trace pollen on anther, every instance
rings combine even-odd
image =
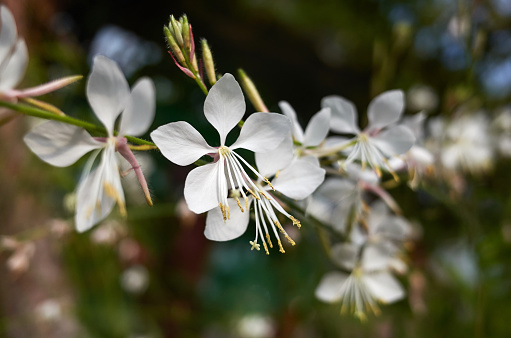
[[[267,178],[264,178],[264,180],[271,188],[271,189],[275,191],[275,189]]]
[[[301,224],[299,220],[298,220],[292,216],[290,216],[290,218],[292,221],[293,225],[298,226],[296,227],[301,228]]]
[[[296,244],[294,240],[292,239],[286,234],[285,237],[292,246],[294,246]]]
[[[267,255],[269,255],[269,251],[267,246],[265,242],[263,240],[263,246]]]
[[[224,223],[227,219],[226,211],[225,206],[221,203],[219,203],[219,206],[221,210],[224,221]]]
[[[237,204],[241,211],[242,212],[244,212],[244,209],[243,209],[239,200],[239,198],[236,198]]]
[[[266,234],[266,238],[271,249],[272,247],[273,249],[273,245],[270,238],[269,234]]]
[[[281,253],[285,253],[285,251],[280,240],[278,240],[279,250]]]
[[[274,223],[279,230],[280,232],[284,234],[285,232],[281,225],[278,221],[275,221]]]

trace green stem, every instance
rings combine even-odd
[[[88,122],[82,121],[78,119],[67,116],[60,115],[37,108],[33,107],[23,104],[15,104],[3,101],[0,100],[0,106],[2,106],[10,109],[16,111],[25,115],[37,117],[49,120],[53,120],[81,127],[91,132],[96,132],[104,134],[108,134],[107,133],[106,129]],[[134,144],[155,146],[155,144],[151,142],[131,136],[125,136],[128,141]],[[115,131],[114,134],[118,134]]]

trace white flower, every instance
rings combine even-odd
[[[68,77],[35,87],[22,90],[18,90],[14,89],[21,81],[25,73],[28,62],[28,53],[25,41],[18,36],[15,20],[8,8],[4,5],[0,5],[0,20],[1,24],[0,31],[0,99],[11,101],[15,101],[20,98],[39,96],[60,88],[78,80],[81,76]]]
[[[416,138],[416,142],[402,158],[398,157],[394,157],[389,160],[391,167],[396,171],[402,170],[407,168],[409,173],[410,179],[409,184],[412,188],[416,188],[418,186],[419,182],[423,175],[433,170],[434,158],[433,154],[423,146],[424,138],[424,123],[427,117],[423,111],[413,116],[407,116],[402,119],[402,123],[406,126],[410,128]]]
[[[115,62],[103,56],[95,56],[93,68],[87,83],[87,97],[93,110],[108,132],[107,138],[94,138],[82,128],[59,122],[51,121],[42,124],[33,129],[23,139],[30,149],[44,161],[55,166],[62,167],[71,165],[88,152],[96,150],[87,163],[77,193],[75,222],[78,231],[85,231],[105,218],[117,203],[122,214],[126,214],[124,194],[121,184],[117,151],[130,163],[137,176],[144,191],[148,203],[152,205],[146,182],[137,161],[127,145],[127,140],[123,135],[139,136],[148,129],[154,117],[155,101],[155,91],[153,82],[146,77],[136,82],[130,95],[128,83],[118,66]],[[123,112],[119,127],[119,136],[114,136],[114,125],[121,112]],[[91,172],[92,165],[102,149],[102,158],[97,168]]]
[[[367,164],[374,169],[380,177],[382,168],[394,174],[389,164],[387,158],[407,152],[415,142],[415,138],[412,132],[406,127],[402,125],[396,125],[404,110],[404,95],[402,91],[394,90],[381,94],[372,100],[368,108],[368,125],[362,132],[357,125],[357,112],[353,103],[339,96],[329,96],[322,99],[322,107],[331,107],[331,130],[340,133],[357,135],[351,140],[354,144],[344,164],[346,165],[358,159],[364,168]],[[345,149],[346,145],[341,143],[340,149]]]
[[[295,148],[298,156],[302,156],[302,153],[305,149],[318,146],[325,140],[330,128],[330,119],[331,117],[330,108],[324,108],[314,115],[312,117],[304,132],[298,121],[297,116],[295,111],[289,103],[285,101],[280,101],[279,106],[284,114],[289,117],[293,124],[292,133],[293,141],[297,144]]]
[[[362,320],[366,318],[365,312],[372,312],[379,315],[378,301],[384,303],[392,303],[403,298],[405,294],[401,285],[388,270],[391,258],[381,254],[378,250],[371,248],[363,250],[361,259],[358,259],[359,253],[359,249],[355,246],[348,244],[340,244],[332,247],[332,259],[343,269],[351,270],[351,273],[336,271],[326,274],[321,280],[315,292],[317,298],[325,302],[341,302],[341,313],[349,311],[353,313]]]
[[[272,194],[271,190],[277,191],[290,198],[297,200],[302,200],[309,196],[324,180],[325,170],[304,158],[295,158],[287,156],[292,148],[292,141],[289,136],[277,150],[262,154],[256,152],[256,162],[259,172],[266,177],[274,177],[270,184],[263,186],[263,181],[260,177],[254,182],[250,179],[242,181],[241,186],[237,186],[232,181],[231,186],[237,187],[231,193],[231,198],[228,200],[231,212],[231,220],[224,225],[221,212],[217,209],[209,210],[206,222],[205,235],[208,239],[218,241],[226,241],[239,237],[246,231],[249,221],[249,207],[254,201],[254,210],[256,227],[254,240],[250,242],[252,249],[261,249],[258,243],[259,237],[266,252],[269,255],[268,246],[273,249],[273,244],[270,238],[272,232],[277,241],[281,253],[285,253],[278,234],[279,230],[287,240],[293,245],[295,244],[279,222],[277,212],[290,219],[294,225],[300,226],[300,222],[287,212],[283,208]],[[242,195],[247,202],[244,209],[239,200]],[[245,191],[254,190],[253,195],[247,197]],[[287,162],[282,160],[287,157]]]
[[[365,201],[366,197],[366,192],[370,192],[381,198],[388,205],[395,211],[399,211],[398,205],[388,192],[379,186],[380,181],[374,171],[364,170],[357,164],[353,163],[346,166],[345,171],[346,177],[330,177],[320,186],[312,197],[307,208],[307,213],[309,213],[319,220],[330,225],[335,229],[341,232],[346,232],[348,220],[352,223],[362,219],[365,211],[369,209]]]
[[[193,169],[188,175],[185,182],[184,196],[190,210],[196,213],[203,213],[219,206],[224,222],[231,218],[230,211],[233,205],[228,202],[228,193],[229,187],[246,187],[246,192],[251,195],[264,194],[252,181],[245,171],[245,167],[264,182],[270,183],[239,155],[234,150],[242,148],[257,152],[265,152],[275,149],[289,133],[290,125],[289,119],[279,114],[269,113],[254,113],[247,118],[235,143],[230,146],[225,145],[227,135],[241,120],[245,112],[245,102],[240,86],[231,74],[225,74],[210,90],[204,105],[204,113],[206,118],[220,134],[220,147],[211,147],[197,130],[187,123],[182,121],[168,124],[160,127],[151,133],[151,137],[166,158],[179,165],[184,166],[191,164],[201,157],[207,154],[214,158],[214,162]],[[248,207],[248,198],[242,188],[242,193],[245,200],[245,206]]]
[[[476,173],[487,170],[492,166],[493,156],[493,151],[491,135],[489,131],[489,120],[482,112],[472,115],[463,115],[452,120],[446,128],[443,136],[445,142],[441,152],[441,161],[443,166],[448,169],[453,170],[460,169]]]

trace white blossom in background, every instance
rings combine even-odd
[[[341,176],[330,177],[320,186],[309,201],[306,212],[319,220],[331,226],[336,230],[341,232],[345,232],[350,221],[353,223],[363,219],[368,208],[366,201],[368,192],[379,197],[396,212],[400,211],[399,207],[390,194],[380,187],[380,180],[374,171],[366,169],[363,171],[360,165],[354,163],[347,165]]]
[[[143,189],[148,203],[152,205],[146,181],[138,163],[128,146],[124,135],[138,136],[147,131],[153,121],[155,106],[155,91],[153,82],[146,77],[136,82],[131,93],[127,81],[116,63],[103,56],[98,56],[94,59],[93,68],[87,83],[87,97],[92,108],[98,118],[106,128],[108,136],[103,138],[95,138],[82,128],[60,122],[50,121],[41,124],[33,129],[24,137],[24,141],[31,150],[44,161],[54,166],[63,167],[71,165],[88,152],[94,151],[87,163],[77,190],[75,222],[77,230],[82,232],[87,230],[104,219],[112,210],[115,204],[119,206],[121,214],[126,215],[124,192],[121,185],[120,160],[116,153],[118,152],[128,161],[135,172]],[[122,111],[122,116],[119,125],[119,136],[114,136],[114,125]],[[92,170],[93,163],[101,151],[102,155],[98,167]]]
[[[496,146],[498,151],[502,156],[509,157],[511,156],[511,110],[508,106],[503,108],[499,109],[496,116],[491,123],[491,127],[492,131],[495,131],[496,139]]]
[[[404,298],[405,292],[398,280],[390,273],[391,256],[386,255],[374,247],[362,248],[361,254],[358,246],[349,243],[332,246],[331,258],[343,271],[335,271],[327,273],[321,280],[315,292],[316,297],[322,301],[330,303],[341,302],[341,313],[350,312],[361,319],[366,319],[366,313],[371,312],[375,314],[379,314],[378,302],[389,304]]]
[[[489,128],[489,121],[484,112],[472,114],[465,114],[452,119],[445,127],[443,137],[440,158],[442,165],[449,170],[460,170],[474,173],[478,173],[486,171],[492,167],[494,155],[492,137]]]
[[[217,241],[227,241],[241,236],[246,230],[249,223],[249,207],[254,203],[255,225],[255,239],[250,242],[252,249],[260,250],[259,238],[262,243],[266,253],[269,254],[268,246],[274,248],[269,234],[274,234],[281,253],[285,252],[278,234],[279,230],[292,245],[296,244],[282,226],[277,216],[278,212],[289,219],[293,224],[300,227],[300,222],[287,212],[279,203],[278,196],[274,196],[272,190],[276,191],[294,200],[302,200],[308,197],[324,181],[325,171],[316,164],[305,158],[296,158],[291,156],[293,147],[291,137],[288,136],[276,150],[266,153],[256,153],[256,163],[259,173],[265,177],[274,177],[269,185],[263,185],[263,180],[259,178],[253,182],[257,188],[254,195],[247,196],[248,203],[243,209],[238,198],[245,195],[245,191],[251,188],[247,185],[236,186],[232,181],[231,186],[235,186],[229,199],[232,220],[224,224],[221,212],[217,209],[210,210],[207,215],[205,232],[206,238]]]
[[[57,80],[35,87],[20,90],[14,89],[22,80],[28,64],[28,53],[26,44],[23,38],[18,38],[16,23],[12,14],[8,8],[3,3],[0,7],[0,69],[0,99],[9,101],[16,102],[18,98],[26,98],[43,95],[63,87],[81,78],[81,76],[76,76],[68,77]]]
[[[384,202],[377,200],[370,205],[369,212],[363,227],[359,225],[353,228],[350,238],[355,245],[361,246],[366,245],[366,247],[373,246],[386,255],[393,256],[399,253],[404,243],[413,238],[413,229],[410,223],[404,217],[392,214],[389,208]]]
[[[170,123],[160,127],[151,133],[151,137],[166,158],[175,163],[182,166],[190,165],[204,155],[209,155],[214,158],[213,162],[193,169],[188,175],[185,182],[184,196],[190,210],[198,214],[217,208],[221,212],[224,222],[228,223],[231,218],[231,209],[234,205],[228,201],[229,193],[229,187],[234,188],[238,187],[240,192],[244,199],[244,206],[248,210],[249,200],[247,194],[254,196],[264,195],[264,191],[251,180],[245,170],[246,168],[264,182],[270,184],[269,180],[263,176],[234,150],[242,148],[256,152],[267,152],[276,148],[290,132],[290,122],[288,118],[282,115],[273,113],[255,113],[250,115],[244,123],[239,136],[235,143],[229,146],[225,145],[227,135],[240,121],[245,113],[245,102],[240,86],[231,74],[225,74],[210,90],[204,105],[204,113],[206,118],[218,132],[220,137],[220,147],[213,147],[209,145],[198,131],[189,124],[182,121]],[[237,208],[243,209],[242,203],[238,203]]]
[[[122,274],[120,280],[121,285],[123,289],[127,292],[134,294],[140,294],[144,292],[148,288],[149,284],[149,273],[146,267],[139,265],[135,265],[126,269]]]
[[[408,169],[410,177],[408,183],[414,190],[418,186],[422,177],[433,170],[434,156],[424,145],[424,124],[426,120],[426,116],[424,112],[421,112],[412,116],[407,116],[402,119],[402,123],[410,128],[417,140],[407,153],[402,156],[391,158],[389,162],[392,168],[396,171]]]
[[[316,157],[311,156],[307,156],[307,149],[320,146],[325,140],[330,128],[330,119],[331,117],[330,108],[324,108],[314,115],[312,117],[304,132],[298,121],[297,115],[295,111],[289,103],[285,101],[280,101],[279,106],[284,115],[285,115],[291,120],[292,124],[293,151],[296,157],[305,157],[312,162],[319,164]]]
[[[343,134],[351,134],[356,136],[350,140],[352,147],[347,149],[344,141],[337,147],[331,147],[330,152],[347,150],[348,156],[344,162],[344,166],[359,160],[363,168],[367,165],[375,170],[379,177],[382,169],[394,174],[392,169],[388,162],[388,158],[405,153],[411,148],[415,141],[415,137],[409,128],[397,123],[401,118],[404,108],[404,94],[399,89],[382,93],[373,99],[369,105],[367,114],[369,123],[365,130],[360,130],[357,124],[357,112],[353,103],[339,96],[329,96],[322,99],[322,107],[330,107],[332,116],[330,127],[332,131]]]
[[[406,96],[407,106],[410,110],[417,111],[431,111],[437,108],[438,104],[438,96],[434,90],[430,87],[425,85],[413,85],[407,92]]]

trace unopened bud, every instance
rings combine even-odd
[[[164,26],[164,34],[166,38],[172,53],[176,56],[177,59],[182,65],[186,65],[186,62],[182,53],[178,45],[172,35],[168,27]]]
[[[215,85],[216,81],[215,67],[211,51],[207,42],[204,38],[202,41],[202,55],[204,64],[206,71],[207,76],[209,80],[210,85]]]
[[[241,68],[238,71],[241,81],[242,86],[246,93],[249,99],[258,112],[269,112],[268,108],[265,105],[257,89],[252,81]]]
[[[184,46],[184,42],[183,40],[181,24],[177,21],[175,19],[173,16],[174,15],[171,15],[169,27],[173,33],[177,43],[182,47]]]
[[[186,15],[183,15],[180,20],[181,20],[182,24],[182,34],[184,41],[184,46],[187,52],[188,50],[188,53],[191,49],[190,34],[190,26]]]

